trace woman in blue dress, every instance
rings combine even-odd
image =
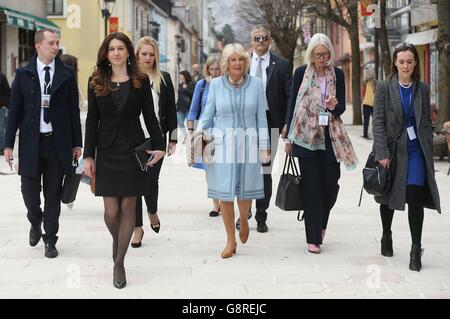
[[[234,201],[236,197],[239,208],[241,220],[239,235],[242,244],[247,241],[249,234],[249,228],[247,216],[252,200],[264,197],[263,177],[261,163],[270,161],[270,151],[266,115],[265,111],[267,102],[261,80],[248,75],[248,71],[250,64],[250,56],[240,44],[234,43],[226,46],[223,52],[220,65],[223,76],[213,79],[210,84],[207,103],[197,129],[198,133],[212,127],[211,133],[214,145],[214,161],[207,166],[208,197],[220,200],[220,208],[227,235],[227,244],[221,255],[224,258],[230,258],[236,251],[234,208]]]
[[[396,168],[392,188],[386,195],[374,197],[380,205],[380,211],[383,230],[381,241],[381,255],[388,257],[393,257],[392,235],[391,228],[394,210],[405,210],[405,203],[408,203],[408,217],[412,241],[409,269],[415,271],[420,271],[422,250],[421,245],[422,230],[424,215],[424,206],[441,212],[438,189],[434,175],[434,167],[432,145],[432,128],[430,106],[430,91],[428,86],[420,80],[419,56],[414,45],[407,43],[400,43],[395,49],[393,55],[392,72],[389,80],[382,81],[377,87],[375,97],[373,122],[374,148],[376,159],[384,167],[389,166],[393,154],[396,158]],[[393,151],[392,144],[398,137],[398,141],[395,155]]]
[[[187,119],[188,135],[191,135],[197,122],[203,113],[205,108],[209,90],[210,81],[215,78],[221,75],[220,68],[220,58],[212,54],[207,60],[204,69],[203,76],[204,74],[204,79],[199,80],[196,85]],[[218,216],[220,211],[219,200],[215,199],[212,199],[213,203],[213,208],[209,214],[210,217],[214,217]],[[206,170],[208,165],[200,160],[193,163],[191,167],[201,169]]]

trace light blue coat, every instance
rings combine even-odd
[[[208,191],[208,197],[225,201],[234,201],[235,196],[238,200],[264,198],[263,175],[259,155],[260,150],[269,149],[269,143],[266,113],[266,98],[261,80],[248,75],[241,86],[237,88],[230,84],[227,76],[218,77],[211,81],[205,110],[199,122],[197,130],[207,130],[213,135],[215,149],[214,162],[208,165],[207,171]],[[214,118],[214,127],[212,127]]]

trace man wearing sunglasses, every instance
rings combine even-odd
[[[249,71],[250,75],[261,78],[266,95],[268,108],[266,111],[268,127],[271,140],[272,159],[275,157],[278,146],[279,136],[285,123],[286,111],[289,101],[292,76],[292,72],[287,59],[275,55],[269,51],[270,46],[272,41],[269,29],[262,25],[254,26],[251,32],[251,43],[253,51],[251,65]],[[265,198],[256,200],[256,213],[255,218],[257,222],[257,231],[261,233],[267,232],[268,228],[266,223],[267,217],[267,212],[272,194],[272,188],[271,167],[264,167],[264,186]],[[239,218],[236,224],[238,230],[240,226]],[[251,218],[251,210],[248,217]]]

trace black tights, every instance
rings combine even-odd
[[[113,253],[114,269],[123,269],[125,256],[134,230],[135,220],[135,215],[136,197],[104,197],[104,202],[105,210],[104,219],[107,227],[113,238]],[[125,274],[123,270],[123,277]]]
[[[422,230],[423,224],[424,215],[423,202],[423,187],[415,185],[408,185],[406,188],[406,201],[408,205],[408,216],[410,231],[412,239],[412,243],[416,244],[421,245]],[[394,210],[390,209],[387,205],[380,204],[380,213],[382,222],[383,230],[383,235],[391,235],[391,226],[393,218]]]

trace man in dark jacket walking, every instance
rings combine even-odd
[[[80,156],[82,143],[80,117],[78,103],[78,92],[73,69],[64,65],[58,57],[59,43],[58,35],[52,30],[45,29],[35,32],[35,47],[38,55],[33,56],[26,67],[17,69],[12,88],[5,140],[5,161],[12,163],[16,132],[20,128],[19,139],[19,175],[21,175],[21,186],[23,198],[28,211],[27,216],[31,224],[29,236],[29,242],[31,246],[35,246],[43,238],[45,245],[45,256],[49,258],[57,257],[58,253],[55,245],[58,239],[57,234],[59,226],[60,204],[63,176],[73,174],[75,170],[71,162]],[[41,179],[45,201],[43,212],[40,206]],[[42,221],[46,234],[42,234],[41,225]]]

